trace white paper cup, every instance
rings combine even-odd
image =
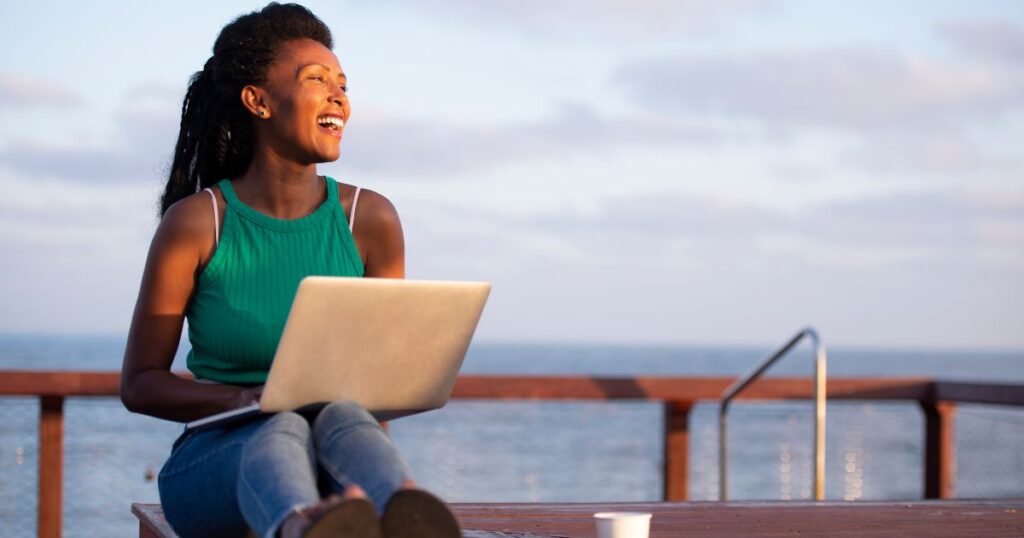
[[[597,538],[648,538],[649,534],[650,520],[653,514],[636,512],[603,512],[594,514],[597,531]]]

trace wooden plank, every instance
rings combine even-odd
[[[921,402],[925,420],[924,447],[924,499],[949,499],[954,496],[955,484],[955,454],[954,419],[956,404],[949,402],[929,402]]]
[[[119,394],[120,374],[115,372],[59,371],[5,371],[0,374],[0,394],[5,395],[73,396],[115,396]]]
[[[616,400],[620,399],[693,401],[704,400],[717,400],[734,379],[730,377],[651,377],[617,378],[566,376],[482,376],[464,375],[457,380],[451,397],[459,399],[537,399]],[[918,400],[927,398],[931,393],[931,381],[925,378],[834,378],[828,381],[827,390],[830,399],[895,399]],[[787,377],[783,378],[765,378],[755,382],[737,399],[748,400],[813,399],[814,383],[812,379]]]
[[[973,403],[1003,405],[1024,405],[1024,385],[997,384],[991,383],[972,383],[939,381],[934,383],[934,394],[933,398],[937,401],[953,401],[963,403]]]
[[[728,377],[656,377],[612,378],[576,376],[494,376],[464,375],[458,377],[452,397],[458,399],[573,399],[596,400],[625,399],[660,400],[717,400],[734,378]],[[1006,405],[1024,405],[1024,385],[933,381],[926,378],[907,377],[903,378],[833,378],[828,381],[827,391],[831,400],[855,399],[868,400],[941,400]],[[119,396],[120,373],[105,371],[34,371],[0,370],[0,395],[61,396]],[[809,399],[813,397],[813,383],[810,379],[769,377],[758,381],[740,398],[748,400]],[[187,372],[176,372],[184,378],[191,377]]]
[[[165,519],[161,506],[157,504],[150,504],[132,503],[131,510],[139,520],[139,538],[176,538],[177,536]],[[487,531],[466,530],[463,534],[463,538],[553,538],[548,535],[544,535],[529,533],[506,533]],[[250,532],[248,537],[255,538],[254,534]]]
[[[689,415],[692,405],[688,402],[666,402],[664,406],[664,436],[663,500],[682,501],[688,499],[689,443],[689,430],[688,425]]]
[[[57,538],[61,537],[62,515],[62,473],[63,451],[63,406],[64,398],[49,396],[40,398],[39,440],[38,508],[38,537],[43,538]]]
[[[505,537],[587,537],[595,535],[592,513],[604,511],[632,511],[653,513],[651,538],[678,536],[707,537],[800,535],[835,536],[917,536],[948,537],[979,536],[996,537],[1024,535],[1024,499],[973,501],[865,502],[828,501],[824,502],[787,501],[737,502],[589,503],[456,503],[451,506],[459,518],[466,538]],[[165,521],[160,505],[132,504],[132,511],[149,534],[139,534],[156,538],[170,538],[176,536]]]
[[[502,533],[495,531],[484,531],[462,530],[462,538],[560,538],[560,537],[547,534],[521,533]]]
[[[803,502],[781,501],[773,502],[597,503],[547,504],[454,504],[453,508],[465,528],[508,533],[533,533],[557,536],[585,537],[596,536],[591,514],[601,511],[635,511],[652,513],[651,538],[677,536],[706,537],[808,535],[815,536],[865,536],[996,537],[1024,535],[1024,499],[992,501],[932,501],[900,503],[860,502]]]
[[[140,538],[173,538],[177,536],[166,520],[163,513],[162,508],[159,504],[149,504],[133,503],[131,506],[131,511],[139,520],[140,531],[139,534]]]
[[[139,538],[165,538],[158,534],[151,528],[147,526],[142,522],[140,520],[139,525]]]
[[[456,399],[539,399],[598,400],[631,399],[664,401],[673,400],[680,401],[717,400],[734,379],[730,377],[628,377],[616,378],[573,376],[488,376],[464,375],[457,379],[452,396]],[[60,371],[0,371],[0,395],[81,396],[119,396],[120,375],[115,372]],[[928,399],[933,393],[933,383],[928,378],[835,378],[828,380],[829,399],[888,399],[919,400]],[[755,382],[739,399],[746,400],[809,399],[813,397],[813,381],[805,378],[781,378],[769,377]],[[189,377],[188,373],[178,372],[181,377]],[[985,385],[974,385],[982,392]]]

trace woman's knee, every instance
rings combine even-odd
[[[247,446],[264,442],[270,438],[287,438],[303,444],[311,442],[311,430],[307,421],[299,414],[292,412],[281,412],[266,418],[253,434]]]
[[[354,401],[337,401],[329,404],[323,408],[314,421],[313,429],[316,434],[328,430],[363,425],[368,425],[380,428],[379,422],[364,408]]]

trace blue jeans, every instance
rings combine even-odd
[[[352,484],[362,487],[379,511],[409,476],[408,468],[390,439],[375,419],[359,405],[352,402],[335,402],[324,407],[311,421],[302,415],[291,412],[272,414],[237,427],[182,434],[158,477],[159,492],[166,519],[180,536],[244,536],[249,527],[260,536],[273,537],[286,517],[297,509],[319,502],[323,493],[340,492]]]

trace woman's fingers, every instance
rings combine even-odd
[[[263,389],[263,385],[254,387],[246,388],[239,391],[238,396],[238,407],[243,407],[254,404],[259,402]]]
[[[367,496],[364,490],[360,486],[356,485],[352,485],[345,488],[344,494],[344,498],[348,499],[359,498],[366,498]]]

